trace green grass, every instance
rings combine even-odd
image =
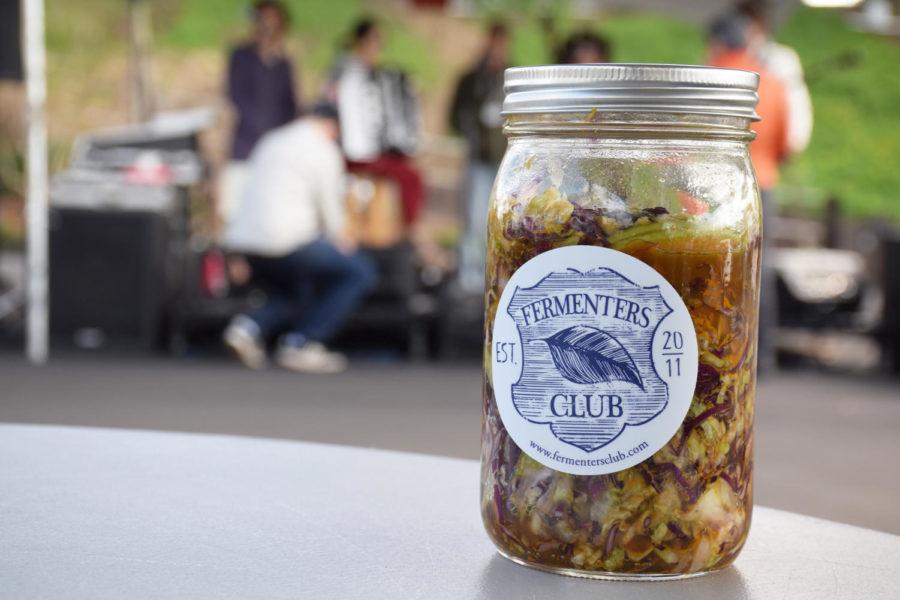
[[[837,13],[802,9],[796,12],[779,36],[782,41],[794,47],[804,63],[815,111],[815,128],[809,150],[794,160],[784,174],[784,183],[813,190],[810,203],[817,205],[832,195],[838,198],[848,213],[861,216],[887,216],[900,219],[900,69],[900,50],[895,42],[850,30]]]
[[[511,61],[516,65],[545,64],[552,60],[552,52],[546,42],[544,35],[535,21],[528,21],[517,26],[513,31],[510,44]]]
[[[251,21],[249,7],[251,3],[246,0],[182,0],[178,2],[166,0],[164,9],[158,9],[170,23],[159,40],[167,46],[186,50],[221,46],[224,41],[240,37],[249,29]],[[293,37],[301,36],[305,42],[316,46],[337,45],[339,38],[349,25],[363,10],[358,0],[333,0],[329,2],[304,0],[285,0],[292,22],[291,33]]]
[[[603,21],[599,29],[610,41],[612,48],[612,59],[617,62],[649,62],[683,64],[695,64],[702,63],[705,51],[705,42],[703,32],[694,25],[663,16],[648,14],[624,14],[615,16]]]

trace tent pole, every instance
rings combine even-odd
[[[46,91],[46,68],[44,22],[44,0],[23,0],[23,40],[26,78],[27,176],[26,210],[27,228],[27,262],[28,292],[27,317],[27,357],[33,364],[42,364],[47,361],[49,348],[48,305],[48,176],[47,135],[45,117]]]
[[[129,42],[129,86],[132,121],[136,123],[144,122],[150,119],[155,112],[155,100],[153,92],[149,60],[149,54],[152,41],[152,29],[150,9],[147,0],[129,0],[128,6]]]

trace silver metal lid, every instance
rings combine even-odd
[[[646,112],[706,115],[760,119],[755,110],[758,99],[759,74],[748,71],[698,66],[655,64],[590,64],[586,65],[553,65],[511,68],[505,71],[503,115],[554,112],[577,112],[594,110],[620,112]]]

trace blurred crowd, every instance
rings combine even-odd
[[[237,115],[228,164],[221,170],[218,201],[226,248],[245,257],[255,284],[267,290],[267,303],[252,312],[235,317],[224,333],[225,343],[250,367],[259,368],[267,362],[267,344],[276,339],[274,358],[282,367],[301,371],[340,372],[347,359],[325,346],[377,281],[377,268],[359,245],[360,235],[347,215],[346,182],[348,173],[392,184],[397,193],[401,236],[410,236],[427,201],[422,177],[414,162],[419,136],[419,105],[408,74],[383,64],[384,31],[374,19],[360,19],[348,33],[346,46],[330,70],[314,104],[305,106],[298,100],[295,67],[283,41],[291,20],[285,7],[275,0],[261,0],[253,6],[253,37],[230,52],[226,91]],[[743,1],[713,21],[709,29],[708,65],[751,70],[760,73],[760,121],[752,126],[758,138],[750,146],[768,221],[774,210],[771,197],[781,163],[808,144],[812,127],[811,103],[797,54],[771,39],[771,19],[764,0]],[[502,129],[503,73],[509,64],[510,27],[498,20],[488,25],[477,60],[457,81],[448,117],[449,128],[466,142],[468,155],[464,192],[465,221],[459,246],[458,279],[460,287],[475,295],[482,291],[487,211],[491,188],[506,147]],[[557,43],[556,58],[560,64],[604,63],[615,59],[615,50],[604,37],[585,29]],[[774,288],[763,285],[761,356],[772,358],[771,337],[766,331],[775,324]]]

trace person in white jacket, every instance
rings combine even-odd
[[[346,367],[346,358],[323,345],[341,326],[360,300],[375,283],[375,268],[369,259],[357,251],[344,234],[344,192],[345,166],[337,141],[339,134],[337,111],[332,105],[322,104],[315,106],[309,115],[272,131],[263,137],[250,156],[247,184],[234,217],[225,234],[226,247],[245,255],[253,274],[253,280],[267,291],[267,302],[252,313],[235,316],[224,333],[224,341],[247,366],[260,369],[266,362],[265,343],[280,335],[276,355],[277,364],[293,370],[316,372],[340,372]]]

